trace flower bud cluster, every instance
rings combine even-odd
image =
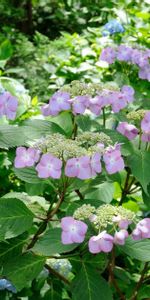
[[[122,44],[116,49],[111,47],[107,47],[103,49],[100,56],[100,60],[106,61],[109,64],[113,64],[115,61],[116,60],[130,63],[131,64],[137,65],[139,68],[139,73],[138,71],[139,78],[144,79],[150,81],[150,61],[149,63],[150,55],[150,51],[148,50],[141,50],[137,48],[133,48]]]
[[[127,106],[131,102],[134,100],[134,89],[129,86],[123,86],[120,91],[116,86],[111,84],[103,85],[103,89],[101,85],[98,86],[93,84],[88,85],[78,82],[74,81],[70,86],[65,87],[61,90],[56,92],[50,99],[48,104],[44,105],[41,109],[44,116],[48,116],[50,115],[54,116],[58,115],[62,111],[66,111],[71,110],[74,115],[80,115],[84,114],[86,110],[88,110],[97,116],[101,114],[102,109],[106,106],[111,106],[112,111],[116,113]]]
[[[62,218],[61,223],[62,232],[61,239],[63,244],[81,243],[84,241],[88,228],[86,221],[90,221],[97,235],[91,236],[88,242],[89,251],[94,254],[102,252],[108,253],[112,251],[113,245],[124,245],[127,237],[129,236],[128,230],[128,226],[132,223],[136,221],[136,215],[131,211],[122,207],[115,207],[109,204],[103,205],[96,209],[93,206],[84,204],[84,205],[77,209],[72,217],[66,217]],[[134,240],[138,240],[146,238],[150,238],[150,218],[146,218],[137,223],[136,227],[131,234],[131,236]],[[85,220],[85,222],[82,221]]]

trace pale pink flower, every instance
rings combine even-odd
[[[36,169],[38,172],[38,177],[42,178],[46,178],[51,177],[57,179],[61,177],[61,175],[62,161],[56,157],[48,153],[44,154],[43,154],[39,163],[37,164]]]
[[[61,239],[63,244],[81,243],[84,241],[86,232],[87,232],[88,227],[87,226],[84,222],[76,220],[72,217],[65,217],[61,219],[61,224],[62,232]]]
[[[104,252],[106,253],[111,252],[111,251],[113,247],[113,236],[112,236],[105,231],[104,231],[100,233],[96,236],[92,236],[89,241],[89,250],[90,252],[95,254],[97,253]]]

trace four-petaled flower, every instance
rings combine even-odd
[[[39,160],[40,152],[39,150],[32,148],[28,148],[28,149],[24,147],[18,147],[16,150],[16,155],[14,163],[15,167],[18,168],[30,167],[34,165],[36,161],[37,162]]]
[[[132,234],[132,238],[135,240],[139,240],[147,238],[150,238],[150,218],[145,218],[139,222],[136,226],[137,227],[133,230]]]
[[[106,152],[105,152],[103,156],[103,161],[104,159],[106,169],[109,174],[112,174],[120,171],[124,169],[124,162],[122,156],[121,158],[121,153],[118,147],[116,146],[115,148],[111,147],[108,148]]]
[[[8,92],[3,92],[5,93],[0,94],[0,117],[4,115],[9,119],[12,120],[14,120],[16,116],[16,113],[18,105],[18,100]]]
[[[103,49],[100,56],[100,60],[105,61],[109,64],[113,64],[115,60],[116,56],[116,52],[113,48],[109,47],[107,47]]]
[[[85,95],[86,96],[77,96],[74,98],[70,100],[71,105],[72,103],[73,113],[74,115],[79,114],[83,114],[88,106],[89,98],[89,97]]]
[[[96,254],[97,253],[104,252],[106,253],[111,252],[111,251],[113,247],[113,236],[112,236],[105,231],[104,231],[100,233],[96,236],[92,236],[89,241],[88,246],[89,244],[89,251],[94,254],[94,253]]]
[[[61,176],[62,161],[59,159],[48,153],[44,154],[43,154],[41,158],[39,163],[37,164],[36,169],[38,172],[38,177],[41,178],[46,178],[51,177],[55,179],[59,179]]]
[[[69,100],[70,100],[70,94],[66,92],[61,91],[57,91],[51,98],[50,97],[49,104],[44,105],[41,109],[44,116],[52,115],[55,116],[59,114],[62,110],[69,110],[71,107]]]
[[[69,177],[76,177],[80,179],[87,179],[91,178],[91,174],[90,157],[88,156],[82,156],[78,158],[72,158],[67,161],[65,168],[65,175]]]
[[[127,230],[123,229],[115,233],[114,238],[114,244],[123,245],[125,244],[125,241],[128,236],[128,234]]]
[[[118,132],[119,132],[123,135],[125,136],[130,140],[134,139],[138,134],[138,130],[134,125],[130,124],[129,124],[126,122],[123,122],[119,123],[119,124],[117,128],[116,128]]]
[[[98,153],[96,153],[92,155],[90,163],[91,164],[91,168],[92,176],[96,176],[98,174],[96,173],[101,173],[102,170],[101,165],[100,158],[101,160],[101,155]]]
[[[62,232],[61,239],[63,244],[81,243],[84,241],[88,226],[87,228],[87,226],[84,222],[76,220],[72,217],[65,217],[61,219],[61,224]]]

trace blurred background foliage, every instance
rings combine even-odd
[[[128,76],[120,75],[120,69],[109,68],[106,64],[99,61],[99,56],[102,48],[108,45],[122,42],[130,44],[137,44],[148,48],[150,44],[150,25],[149,0],[142,1],[138,0],[134,1],[130,0],[109,1],[89,0],[59,0],[0,0],[0,18],[1,22],[0,41],[0,74],[1,78],[8,77],[12,77],[22,84],[26,89],[30,91],[31,101],[23,116],[17,122],[30,117],[40,114],[39,105],[43,102],[47,102],[53,92],[63,85],[74,80],[80,80],[88,82],[111,81],[115,81],[121,85],[127,83],[136,84],[136,90],[139,90],[139,97],[144,85],[147,89],[148,82],[139,80],[135,74],[134,79],[132,71]],[[1,153],[0,159],[2,171],[0,177],[4,174],[8,179],[0,190],[2,195],[11,190],[21,191],[22,185],[15,177],[10,168],[13,153],[6,155],[5,151]],[[117,19],[122,23],[125,28],[125,33],[105,37],[102,35],[103,25],[111,19]],[[23,94],[24,90],[15,83],[17,93]]]
[[[92,77],[95,82],[102,78],[104,67],[97,62],[101,49],[106,45],[112,43],[113,39],[102,37],[102,29],[104,24],[111,19],[116,18],[125,26],[126,31],[123,37],[124,42],[141,44],[149,47],[150,41],[149,33],[150,31],[150,25],[149,0],[142,1],[138,0],[134,1],[128,0],[111,1],[87,0],[80,1],[74,0],[59,1],[55,0],[24,0],[20,1],[12,0],[0,0],[0,18],[1,22],[0,43],[0,61],[1,75],[13,76],[21,81],[30,92],[33,98],[36,94],[41,102],[47,101],[50,95],[58,88],[64,84],[77,79],[83,79],[90,82]],[[118,34],[115,38],[118,42],[123,38]]]

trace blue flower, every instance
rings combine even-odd
[[[11,282],[6,279],[0,279],[0,290],[5,290],[5,289],[14,293],[17,293],[17,291],[15,287],[11,284]]]
[[[123,33],[125,30],[123,26],[119,23],[120,22],[119,21],[115,20],[116,19],[110,21],[104,25],[104,30],[103,28],[102,34],[103,36],[112,35],[116,33]]]

